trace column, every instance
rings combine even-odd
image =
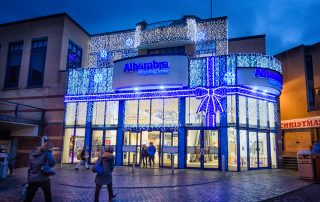
[[[123,129],[124,123],[125,105],[125,101],[121,100],[122,101],[119,101],[118,119],[117,139],[116,148],[116,165],[119,166],[123,164],[123,155],[122,151],[123,141]]]
[[[179,123],[178,140],[178,168],[185,168],[185,162],[186,150],[185,152],[186,144],[186,137],[185,132],[186,134],[185,127],[185,118],[186,102],[186,98],[179,98]]]

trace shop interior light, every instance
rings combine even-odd
[[[137,87],[135,87],[134,90],[137,91],[140,89]]]
[[[160,89],[164,89],[165,87],[164,86],[160,86]]]

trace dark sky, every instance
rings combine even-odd
[[[1,0],[0,5],[0,23],[8,22],[52,14],[62,12],[66,12],[88,31],[91,34],[134,28],[136,23],[145,20],[149,23],[165,20],[179,19],[183,15],[195,15],[202,18],[210,18],[210,0],[101,0],[5,0]],[[320,42],[320,0],[217,0],[213,0],[213,17],[228,16],[229,38],[263,34],[267,34],[267,54],[272,55],[301,44],[309,45],[315,43]]]

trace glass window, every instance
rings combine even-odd
[[[151,120],[151,124],[154,126],[162,126],[163,124],[163,112],[164,108],[163,103],[163,99],[153,99],[152,101],[152,105]]]
[[[30,87],[36,86],[36,87],[44,85],[43,84],[44,70],[45,66],[45,62],[47,46],[47,39],[43,40],[37,40],[32,42],[31,59],[30,64],[29,77],[28,82],[28,86],[32,86]]]
[[[249,122],[249,126],[257,127],[257,100],[252,98],[248,98],[248,114]]]
[[[246,101],[246,97],[242,96],[239,96],[239,119],[240,125],[246,125],[246,121],[247,115],[246,111],[247,107]]]
[[[18,87],[19,77],[21,62],[22,53],[23,47],[23,42],[19,42],[17,43],[10,43],[9,46],[8,57],[7,62],[7,66],[5,82],[4,88],[16,88]]]
[[[268,110],[267,107],[267,102],[265,101],[259,100],[259,115],[260,127],[266,128],[267,126],[267,121],[268,119],[267,114]]]
[[[200,99],[196,99],[195,97],[189,97],[187,98],[186,99],[186,124],[191,125],[201,125],[202,123],[203,115],[204,117],[203,112],[201,112],[197,113],[198,106],[200,105],[201,101]]]
[[[125,125],[130,126],[136,126],[137,124],[138,108],[138,100],[130,100],[125,102]]]
[[[240,130],[240,169],[243,170],[247,170],[248,168],[248,162],[247,158],[248,160],[247,151],[247,131],[245,130]]]
[[[277,168],[277,161],[276,150],[276,146],[277,142],[276,141],[276,137],[275,133],[270,133],[270,144],[271,158],[271,162],[272,168]]]
[[[227,96],[227,117],[229,125],[234,125],[236,122],[236,96],[234,95],[231,95]]]
[[[85,102],[80,102],[82,103],[78,103],[77,116],[77,125],[85,125],[86,123],[87,106],[87,103]]]
[[[79,160],[77,158],[77,156],[81,151],[84,145],[85,129],[83,128],[77,128],[74,135],[74,130],[72,129],[65,129],[64,143],[64,147],[63,162],[66,163],[79,162]]]
[[[269,116],[269,120],[270,128],[275,128],[275,112],[274,103],[270,102],[268,104]]]
[[[93,110],[92,125],[104,125],[104,120],[105,108],[105,104],[107,103],[103,102],[94,102],[93,106]]]
[[[70,41],[69,42],[67,58],[67,68],[77,68],[81,67],[82,54],[82,50],[79,46],[74,43]]]
[[[139,126],[141,127],[146,126],[148,127],[150,123],[150,100],[140,100],[139,103]]]
[[[76,107],[77,104],[75,103],[67,103],[66,106],[65,124],[66,125],[68,125],[73,126],[75,123]]]
[[[218,131],[216,130],[204,130],[204,168],[218,168],[219,166],[219,142]]]
[[[179,99],[175,98],[177,99],[165,99],[164,102],[164,125],[167,126],[177,126],[178,124],[178,117],[179,117],[178,113]]]
[[[107,127],[108,126],[113,125],[117,125],[118,123],[118,115],[119,105],[119,101],[108,101],[106,107],[106,111],[105,118]]]
[[[65,129],[64,136],[63,153],[63,160],[62,158],[63,163],[70,163],[72,162],[73,146],[73,140],[74,130],[72,129]]]
[[[268,154],[267,147],[268,149],[267,142],[267,133],[263,133],[259,132],[258,134],[259,146],[258,144],[259,148],[259,163],[260,167],[267,167],[268,165]]]
[[[257,168],[258,166],[258,154],[257,150],[258,152],[257,139],[257,133],[255,132],[249,132],[249,147],[250,163],[250,168]]]
[[[236,133],[236,129],[234,128],[228,128],[228,169],[231,171],[237,171],[237,144]]]
[[[195,167],[200,168],[200,161],[201,157],[200,146],[200,142],[201,134],[200,130],[188,130],[187,133],[187,167]]]
[[[98,158],[101,152],[102,152],[103,146],[103,130],[93,130],[92,133],[92,138],[91,155],[91,162],[95,162]]]

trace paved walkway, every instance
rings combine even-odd
[[[149,169],[137,168],[133,174],[130,167],[116,167],[114,174],[114,185],[117,196],[116,201],[186,201],[259,201],[263,200],[282,201],[286,193],[314,186],[312,182],[299,180],[296,171],[288,170],[266,170],[239,172],[227,172],[225,177],[218,171],[177,170],[173,176],[170,169]],[[71,166],[66,166],[65,168],[56,170],[56,175],[52,177],[52,183],[53,201],[92,201],[94,193],[94,175],[90,170],[82,169],[75,171]],[[26,179],[26,168],[16,169],[16,175],[10,176],[5,180],[0,181],[0,201],[21,201],[21,188]],[[100,200],[105,202],[108,197],[106,189],[103,189],[100,196]],[[44,201],[42,192],[38,191],[34,201]],[[313,189],[316,191],[320,186]]]

